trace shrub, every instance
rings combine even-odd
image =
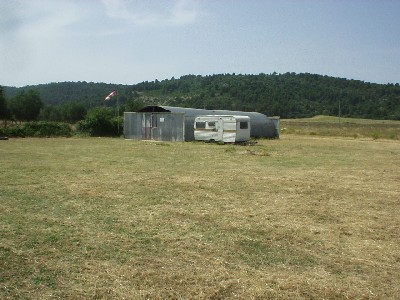
[[[51,122],[29,122],[22,125],[10,126],[6,128],[0,128],[0,135],[10,137],[59,137],[61,136],[66,137],[70,137],[72,134],[72,130],[70,126],[65,123]]]
[[[23,131],[25,136],[42,137],[54,137],[58,136],[69,137],[73,134],[70,126],[68,124],[59,122],[50,122],[42,121],[40,122],[28,122],[23,125]]]
[[[25,137],[25,135],[24,131],[21,126],[12,126],[10,127],[4,128],[0,128],[0,136],[15,137]]]
[[[84,120],[77,122],[77,131],[84,134],[88,134],[90,136],[117,136],[121,133],[121,128],[119,128],[122,124],[122,122],[119,122],[120,126],[118,126],[119,117],[113,117],[113,113],[110,109],[102,107],[98,107],[90,111]]]

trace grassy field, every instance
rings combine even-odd
[[[400,121],[380,120],[361,119],[349,118],[341,118],[330,116],[317,116],[312,118],[296,119],[285,119],[281,120],[281,128],[283,132],[289,134],[302,134],[320,136],[335,136],[359,138],[386,139],[400,140]]]
[[[130,141],[119,139],[97,138],[12,139],[0,142],[0,299],[327,299],[399,299],[400,288],[400,142],[396,140],[379,140],[283,134],[280,140],[261,140],[254,146],[219,145],[200,143],[165,143]]]

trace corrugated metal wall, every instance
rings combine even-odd
[[[185,141],[185,115],[182,113],[160,112],[145,112],[141,113],[125,112],[124,115],[124,136],[128,139],[148,140],[169,141]]]
[[[124,127],[123,129],[124,133],[124,137],[127,139],[142,139],[142,123],[141,118],[138,118],[138,114],[133,112],[124,112]]]
[[[250,117],[251,131],[251,136],[254,137],[279,138],[279,118],[275,118],[273,119],[269,118],[263,114],[256,112],[229,111],[227,110],[211,110],[197,109],[177,107],[163,106],[146,106],[138,112],[160,112],[183,113],[185,114],[185,121],[186,125],[185,132],[185,140],[190,141],[194,140],[194,120],[196,116],[203,115],[241,115]]]
[[[251,131],[251,137],[279,138],[279,125],[280,121],[278,117],[269,118],[261,113],[253,112],[228,111],[220,110],[207,110],[186,108],[165,106],[147,106],[136,113],[130,112],[125,112],[124,117],[124,136],[128,139],[151,139],[163,141],[194,141],[194,120],[196,116],[203,115],[241,115],[250,117]]]

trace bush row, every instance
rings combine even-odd
[[[113,116],[112,110],[105,108],[96,108],[90,111],[84,120],[80,121],[76,124],[76,131],[68,123],[42,121],[38,122],[29,122],[18,125],[13,124],[7,127],[0,127],[0,136],[13,137],[69,137],[75,134],[94,136],[118,136],[122,134],[123,130],[123,118]]]
[[[20,125],[13,125],[6,127],[0,127],[0,136],[15,137],[68,137],[72,136],[73,132],[71,127],[68,123],[50,122],[40,121],[42,122],[30,122],[24,123]]]

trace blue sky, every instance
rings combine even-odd
[[[247,74],[296,72],[301,73],[306,72],[378,83],[400,83],[400,0],[274,0],[56,0],[0,0],[0,85],[17,86],[66,81],[80,81],[133,84],[148,80],[162,80],[189,74],[204,75],[226,73]]]

